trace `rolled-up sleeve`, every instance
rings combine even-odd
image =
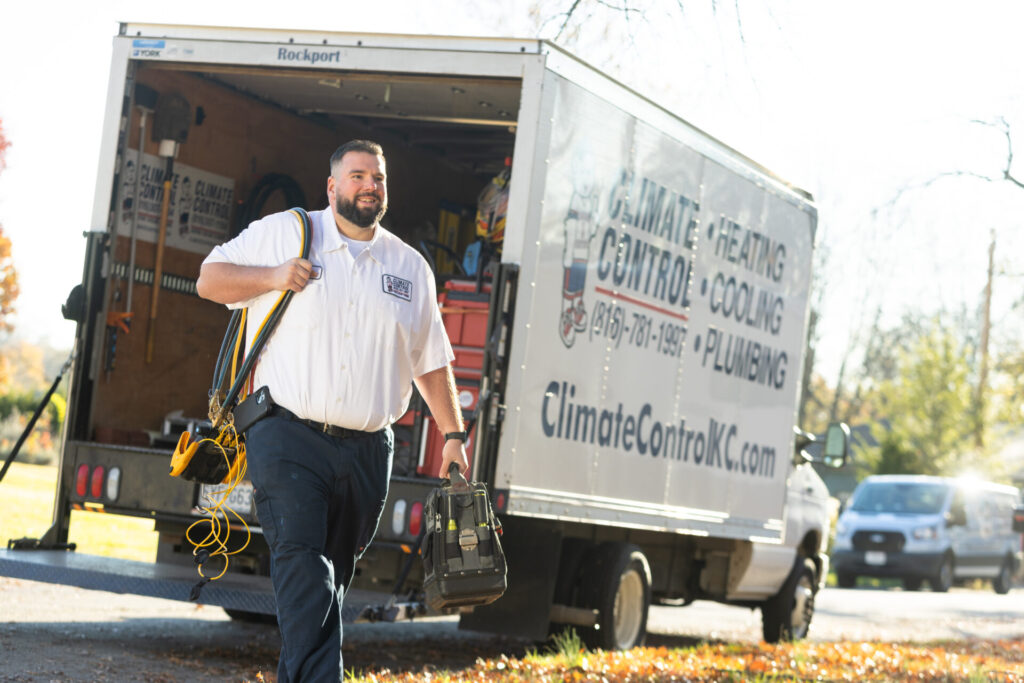
[[[215,247],[203,261],[203,265],[210,263],[227,263],[240,266],[270,267],[278,265],[288,259],[280,254],[282,242],[290,240],[294,242],[298,236],[290,233],[280,219],[280,214],[275,214],[252,223],[237,236],[231,240]],[[247,308],[256,300],[255,299],[227,304],[228,309]]]

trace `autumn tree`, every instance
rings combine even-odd
[[[878,434],[881,445],[874,467],[875,471],[889,473],[954,474],[962,467],[983,465],[980,454],[973,449],[973,417],[974,393],[971,380],[973,350],[953,333],[939,318],[932,318],[918,335],[897,351],[897,370],[893,378],[882,381],[869,397],[877,415],[886,417],[890,428]]]
[[[14,311],[14,303],[19,293],[18,278],[12,259],[12,247],[10,239],[5,235],[2,224],[0,224],[0,332],[9,332],[13,327],[9,317]],[[6,150],[10,146],[3,129],[2,120],[0,120],[0,174],[6,167]],[[4,356],[0,355],[0,389],[6,387],[10,378],[10,367],[9,362]]]

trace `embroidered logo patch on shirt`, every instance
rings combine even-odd
[[[383,291],[386,293],[407,301],[411,301],[412,293],[412,282],[392,275],[384,274],[382,277],[382,283]]]

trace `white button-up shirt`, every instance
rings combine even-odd
[[[449,364],[454,358],[437,303],[433,275],[423,256],[379,225],[370,244],[355,258],[336,226],[331,208],[309,213],[314,231],[309,258],[320,275],[294,296],[256,365],[253,388],[268,386],[274,401],[300,417],[352,429],[374,431],[395,422],[406,411],[412,392],[412,379]],[[225,262],[245,266],[275,266],[300,255],[301,227],[295,215],[284,211],[256,221],[234,239],[215,248],[204,262]],[[228,307],[247,307],[247,348],[252,344],[256,331],[281,293],[274,291]]]

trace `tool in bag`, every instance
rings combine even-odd
[[[437,611],[488,604],[498,599],[507,588],[506,563],[500,542],[501,526],[491,507],[485,483],[467,481],[454,462],[449,469],[449,480],[429,493],[424,509],[425,539],[423,551],[425,600],[430,608]]]
[[[247,396],[247,383],[263,348],[285,311],[294,293],[287,289],[281,294],[258,328],[248,352],[243,354],[246,329],[247,309],[238,309],[233,313],[219,351],[209,396],[208,412],[210,424],[197,426],[195,433],[186,430],[180,436],[171,460],[170,475],[202,484],[223,485],[211,506],[201,508],[207,516],[193,523],[186,531],[186,537],[194,547],[194,555],[201,581],[193,588],[190,599],[198,599],[200,589],[206,582],[222,577],[227,571],[228,557],[244,550],[251,537],[248,526],[242,517],[226,504],[228,497],[246,475],[244,433],[254,423],[268,414],[273,404],[266,386]],[[289,211],[299,220],[302,234],[300,258],[308,259],[313,237],[312,221],[302,208],[294,208]],[[231,527],[229,514],[239,521],[248,534],[245,542],[238,550],[228,551],[227,546]],[[219,574],[208,578],[203,571],[203,564],[214,556],[224,557],[224,564]],[[193,540],[192,530],[203,524],[209,524],[209,533],[201,540]]]

